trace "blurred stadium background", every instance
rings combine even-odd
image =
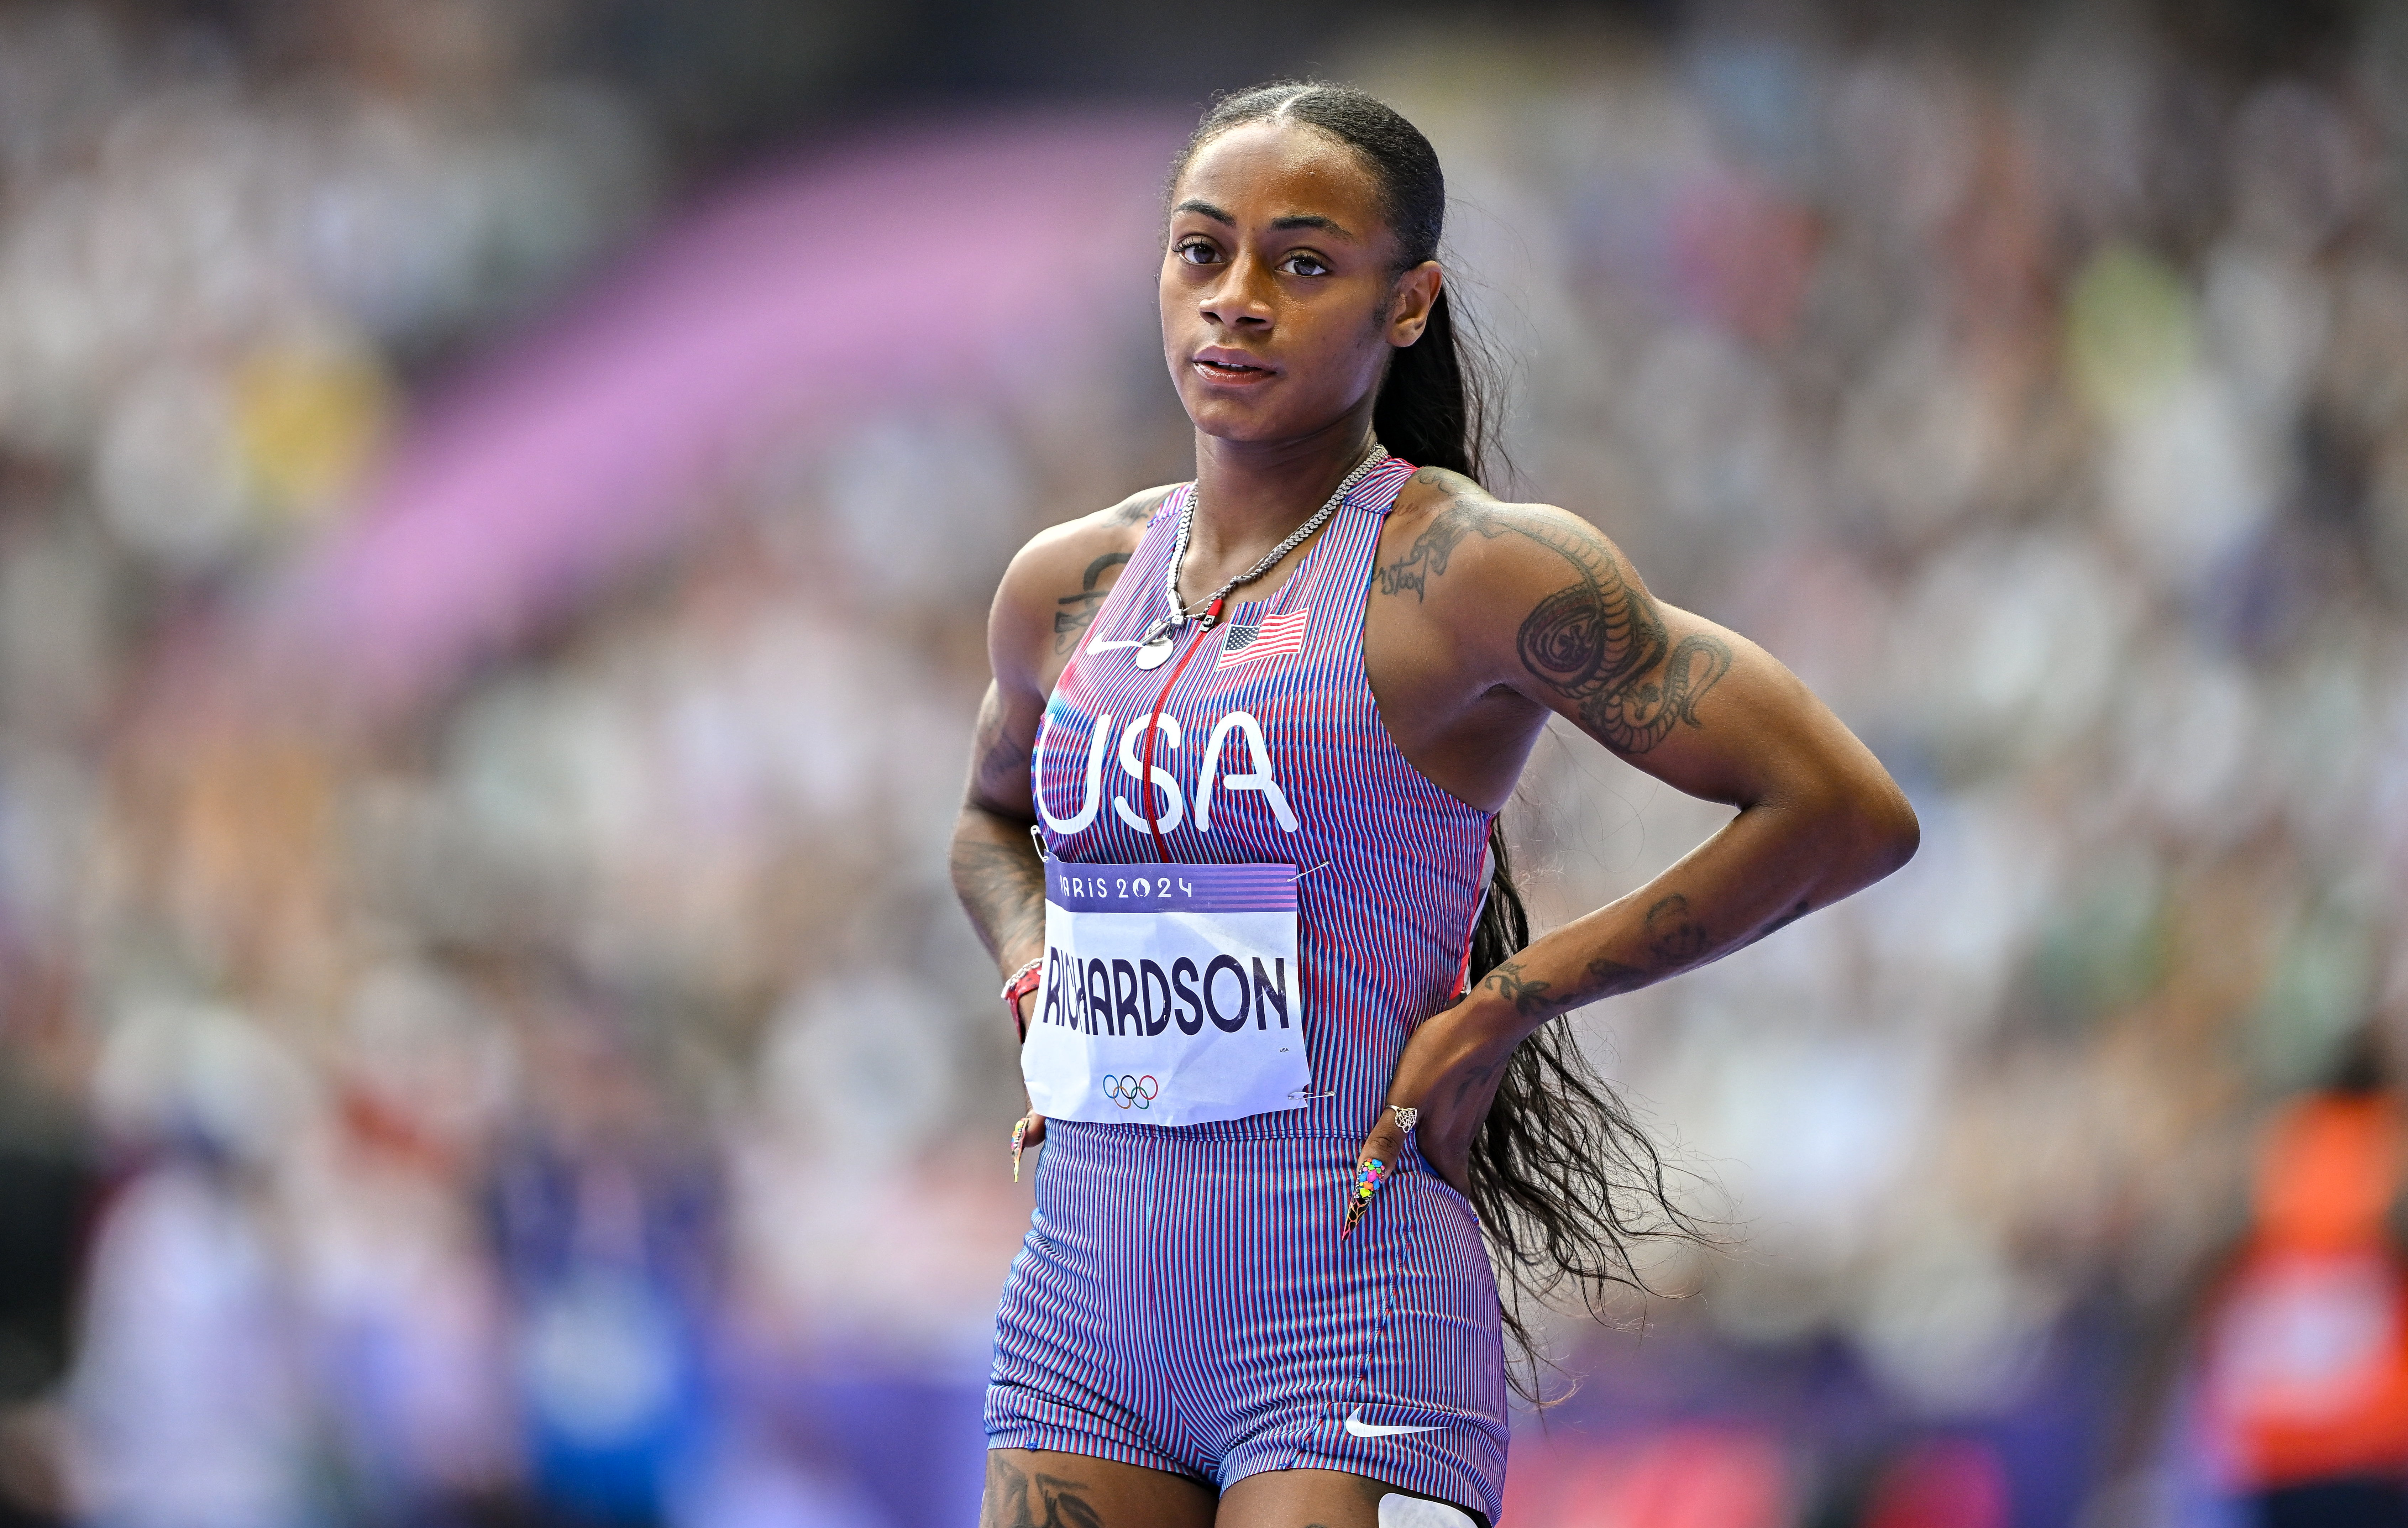
[[[1277,7],[734,0],[61,0],[0,6],[0,1522],[216,1528],[514,1523],[915,1528],[971,1521],[988,1317],[1027,1208],[998,1144],[1020,1106],[1007,1031],[942,868],[996,573],[1034,528],[1187,472],[1187,436],[1154,350],[1150,240],[1166,156],[1213,89],[1318,71],[1383,92],[1434,137],[1456,191],[1453,257],[1493,342],[1516,362],[1512,486],[1596,520],[1669,597],[1751,633],[1818,688],[1908,784],[1927,841],[1896,880],[1716,967],[1581,1019],[1733,1228],[1729,1252],[1667,1250],[1615,1325],[1562,1328],[1574,1397],[1525,1425],[1507,1516],[1532,1528],[2024,1528],[2235,1521],[2237,1492],[2314,1475],[2315,1416],[2394,1411],[2401,1362],[2387,1115],[2363,1113],[2408,1006],[2408,13],[2375,3]],[[1719,821],[1575,740],[1550,736],[1510,818],[1548,921],[1637,885]],[[2342,1256],[2247,1283],[2292,1243]]]

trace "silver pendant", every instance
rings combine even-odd
[[[1140,643],[1135,657],[1136,665],[1142,670],[1154,670],[1169,660],[1174,644],[1170,634],[1165,633]]]

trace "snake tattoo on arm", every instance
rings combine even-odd
[[[1470,537],[1520,536],[1559,558],[1569,579],[1532,607],[1516,632],[1517,655],[1527,673],[1565,700],[1583,727],[1623,756],[1644,755],[1682,726],[1699,727],[1698,705],[1732,666],[1729,643],[1707,632],[1672,641],[1659,607],[1606,539],[1585,524],[1512,510],[1458,493],[1432,518],[1402,556],[1375,569],[1379,592],[1426,600],[1431,582],[1445,576],[1455,552]],[[1675,892],[1650,904],[1639,932],[1642,964],[1598,956],[1570,981],[1537,978],[1517,958],[1499,964],[1483,982],[1525,1020],[1541,1021],[1605,996],[1633,990],[1714,957],[1721,944],[1694,912],[1687,897]]]

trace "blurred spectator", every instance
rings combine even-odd
[[[74,1304],[85,1228],[100,1185],[88,1141],[68,1107],[0,1051],[0,1244],[7,1251],[0,1259],[0,1526],[28,1528],[62,1521],[69,1503],[57,1392],[69,1366]]]
[[[538,1498],[565,1522],[634,1528],[657,1522],[678,1478],[696,1472],[709,1440],[709,1319],[718,1302],[720,1234],[714,1184],[708,1165],[680,1160],[650,1088],[628,1058],[590,1021],[556,1016],[542,1027],[541,1126],[505,1137],[495,1164],[491,1211],[510,1300],[512,1367],[527,1440],[529,1478]]]
[[[2408,1262],[2387,1225],[2401,1182],[2401,1136],[2398,1100],[2367,1048],[2335,1084],[2291,1106],[2272,1121],[2260,1152],[2254,1227],[2207,1313],[2203,1409],[2211,1456],[2222,1460],[2236,1487],[2255,1497],[2259,1521],[2277,1528],[2408,1522]]]

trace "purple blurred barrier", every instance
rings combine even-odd
[[[253,630],[285,695],[341,693],[345,709],[387,717],[431,697],[479,658],[508,649],[676,543],[712,502],[711,484],[774,440],[826,430],[908,398],[970,396],[1058,380],[1095,362],[1098,340],[1151,317],[1151,255],[1162,176],[1183,123],[1154,116],[1090,114],[975,123],[888,136],[750,182],[671,227],[559,317],[509,346],[440,396],[405,439],[360,513],[300,563]]]

